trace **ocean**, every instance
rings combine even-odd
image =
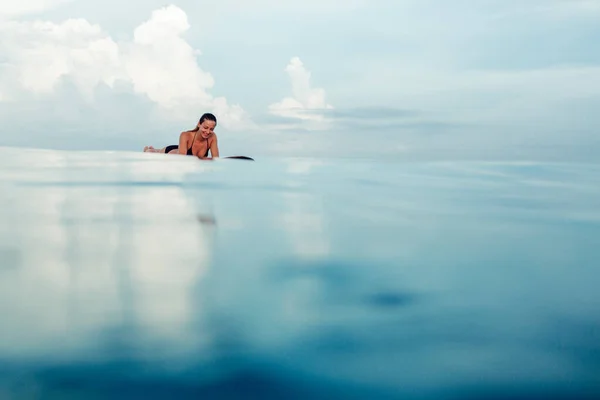
[[[191,157],[129,152],[93,152],[0,148],[0,398],[12,399],[307,398],[329,399],[596,398],[600,397],[600,164],[514,162],[430,162],[366,159],[267,158],[203,161]]]

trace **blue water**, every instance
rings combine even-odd
[[[430,163],[373,160],[259,159],[254,162],[236,160],[208,162],[185,157],[119,152],[67,152],[0,148],[0,297],[0,398],[143,398],[594,398],[600,395],[600,165],[460,162]]]

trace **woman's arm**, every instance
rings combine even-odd
[[[210,150],[212,158],[219,158],[219,153],[217,137],[218,136],[214,135],[214,139],[210,147]]]
[[[178,149],[179,154],[186,155],[187,153],[187,132],[182,132],[180,135]]]

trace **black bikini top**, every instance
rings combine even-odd
[[[192,148],[198,132],[196,132],[192,141],[192,143],[190,147],[188,149],[186,154],[189,155],[193,155]],[[207,143],[207,149],[205,154],[204,157],[208,157],[209,152],[208,139],[206,139]]]

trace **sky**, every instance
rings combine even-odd
[[[366,157],[404,159],[496,159],[594,161],[600,148],[600,50],[600,0],[352,0],[214,0],[197,1],[115,0],[0,0],[0,146],[85,150],[140,151],[146,145],[160,147],[176,143],[180,132],[194,127],[202,112],[214,112],[218,119],[217,131],[222,155],[325,157]]]

